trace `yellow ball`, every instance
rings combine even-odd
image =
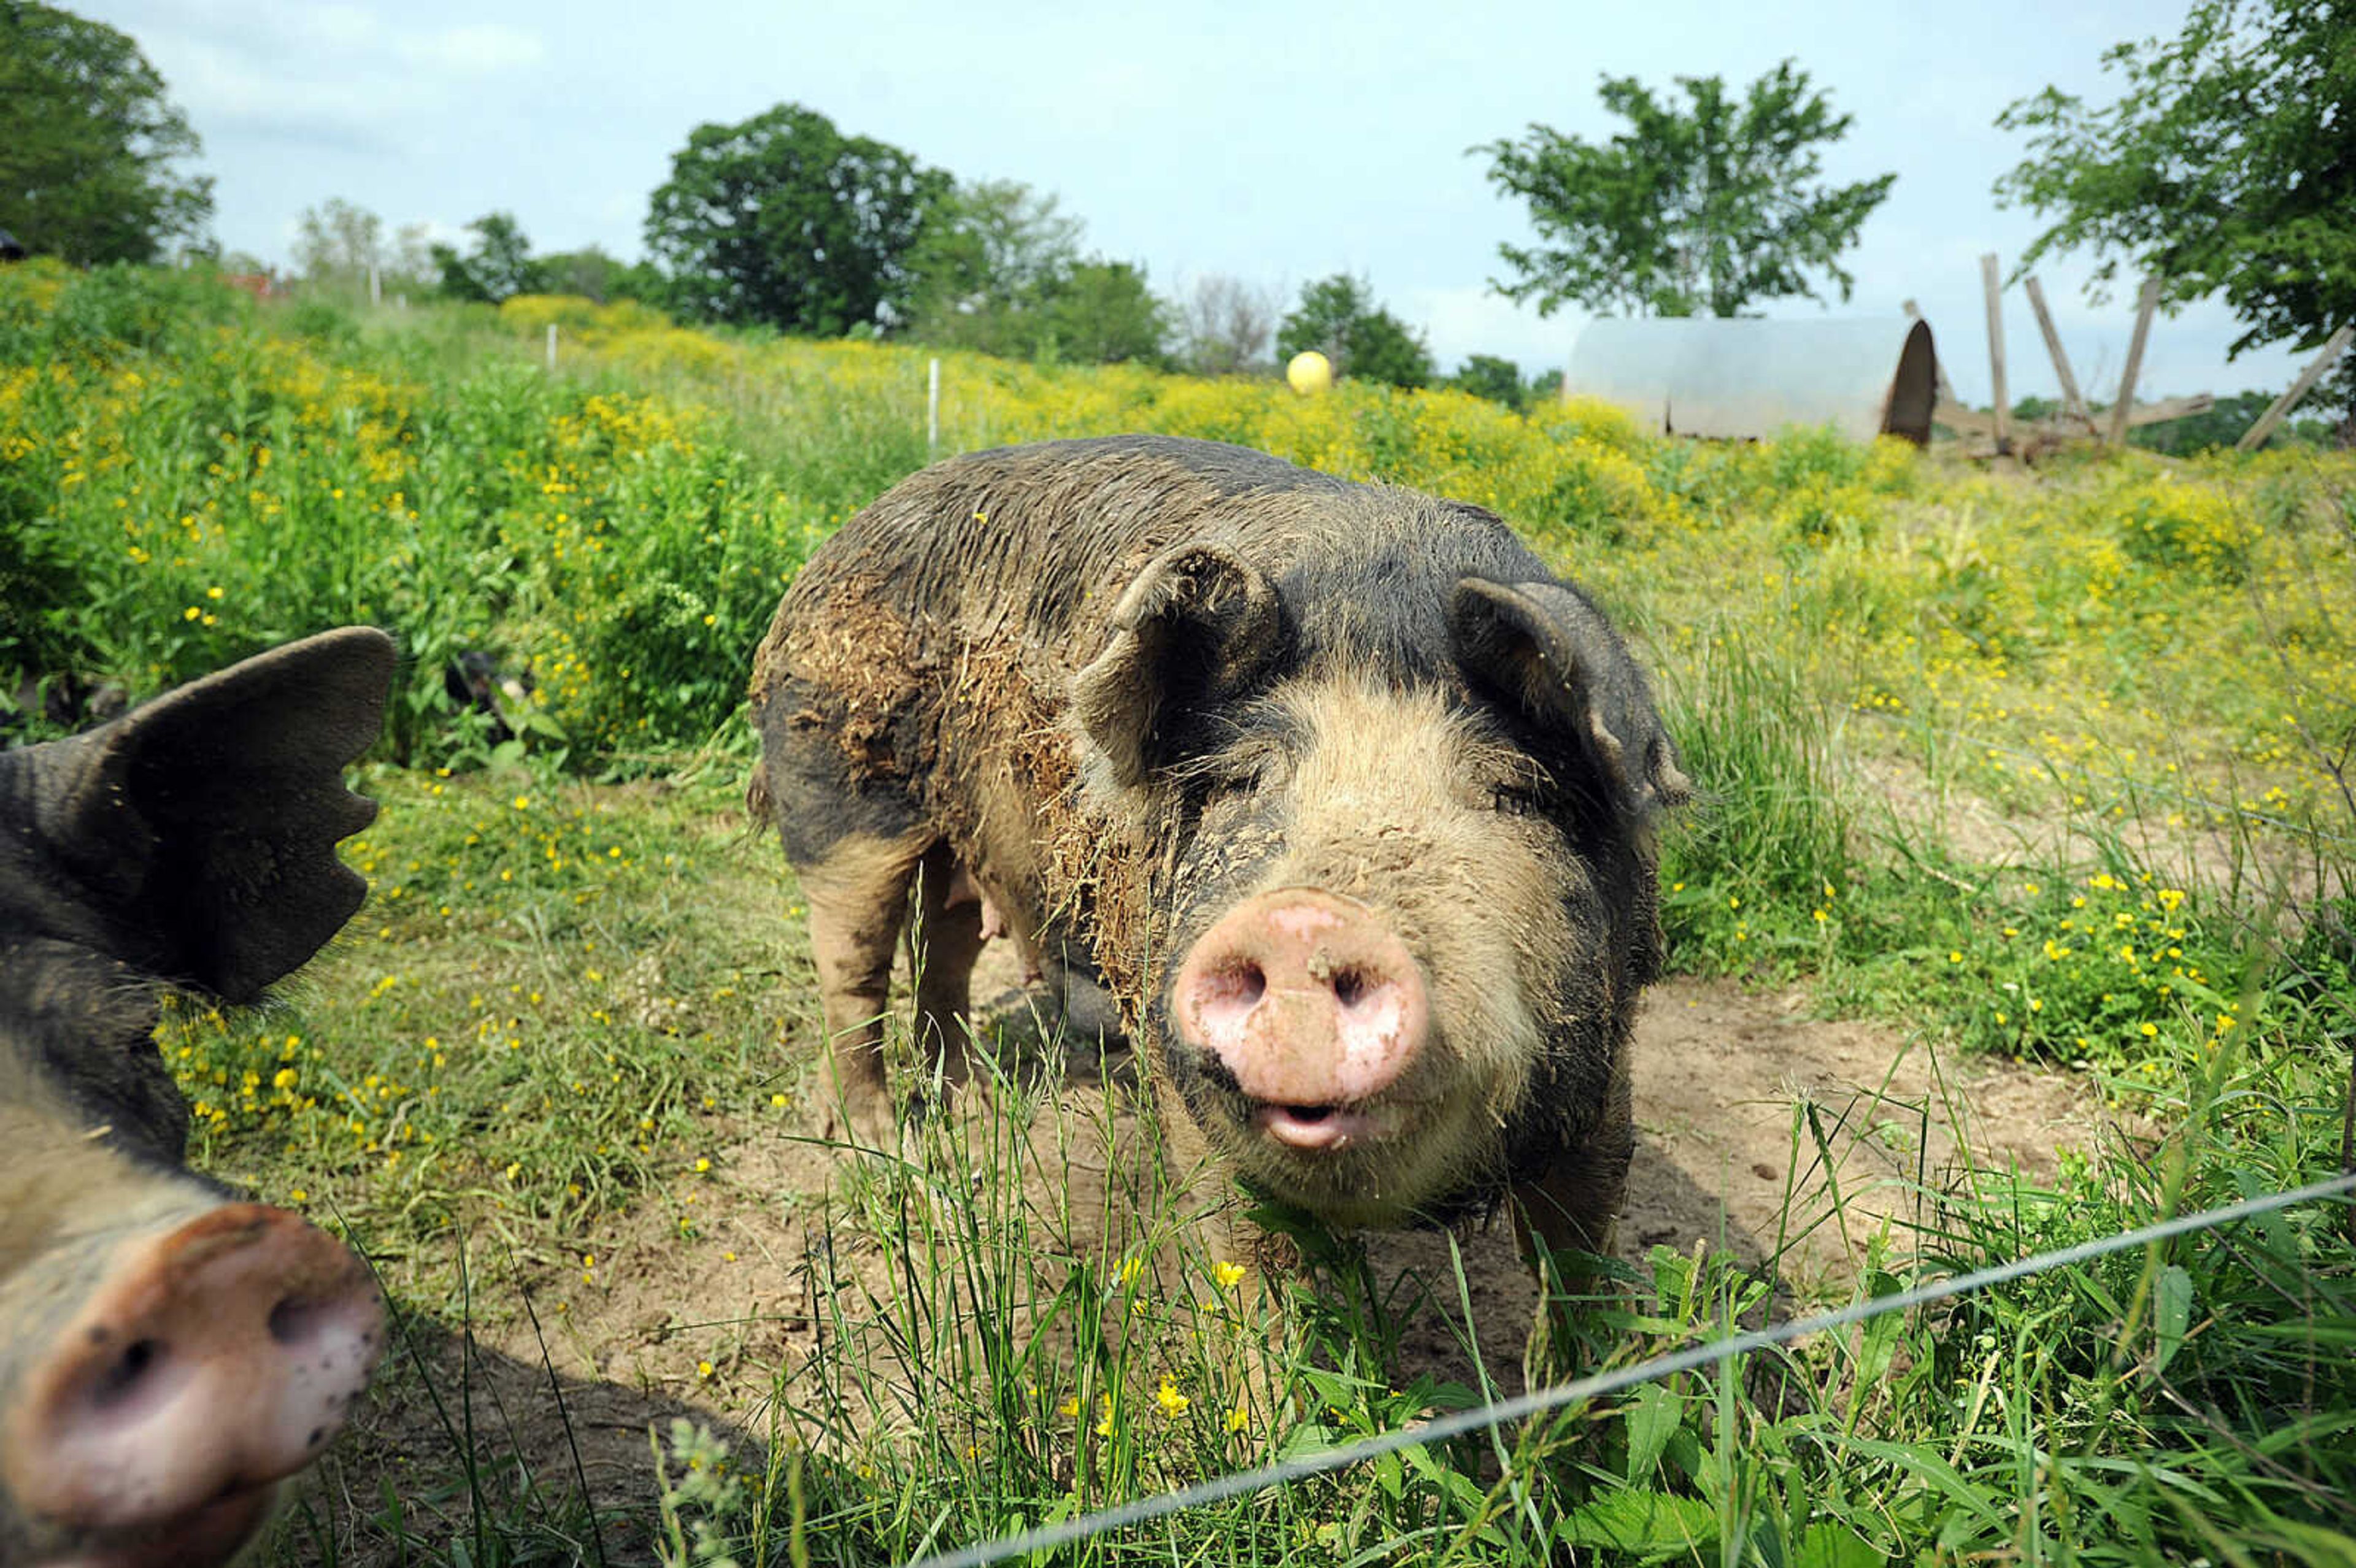
[[[1321,394],[1330,389],[1333,379],[1333,368],[1325,356],[1316,350],[1307,350],[1295,355],[1287,365],[1286,378],[1292,389],[1304,396]]]

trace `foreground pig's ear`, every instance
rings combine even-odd
[[[1602,614],[1577,592],[1553,582],[1501,583],[1468,577],[1459,582],[1451,603],[1450,623],[1456,656],[1462,667],[1518,705],[1530,720],[1574,734],[1621,807],[1640,816],[1684,803],[1691,794],[1641,671]]]
[[[37,749],[35,793],[37,851],[65,875],[108,934],[112,955],[143,970],[244,1003],[312,956],[361,904],[366,883],[337,858],[334,845],[374,819],[375,804],[346,791],[341,774],[379,736],[396,656],[391,639],[371,627],[337,630],[280,647],[182,687],[91,732]]]
[[[1247,688],[1273,658],[1280,636],[1278,601],[1273,588],[1258,571],[1222,549],[1196,544],[1170,551],[1147,565],[1114,606],[1107,645],[1074,679],[1075,715],[1118,786],[1128,787],[1185,751],[1186,731],[1207,707]]]

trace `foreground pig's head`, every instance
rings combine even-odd
[[[1258,1187],[1340,1223],[1393,1223],[1493,1200],[1508,1179],[1533,1175],[1603,1116],[1635,993],[1659,965],[1651,819],[1687,791],[1640,671],[1593,605],[1555,581],[1504,581],[1405,549],[1384,570],[1298,568],[1272,584],[1236,552],[1194,545],[1155,560],[1119,603],[1107,648],[1077,677],[1075,697],[1090,798],[1142,823],[1158,865],[1145,912],[1106,936],[1150,952],[1142,1033],[1203,1131]],[[1511,571],[1516,553],[1491,551],[1474,565]],[[1454,521],[1503,530],[1484,515],[1451,512]]]
[[[211,1566],[233,1556],[268,1512],[278,1481],[317,1456],[373,1363],[382,1309],[367,1272],[344,1247],[287,1211],[241,1202],[180,1168],[188,1115],[152,1040],[161,983],[247,1002],[316,952],[359,905],[365,884],[336,859],[334,844],[370,820],[374,806],[345,791],[341,773],[377,736],[393,659],[388,638],[356,628],[284,647],[186,687],[84,736],[0,754],[0,1563]]]

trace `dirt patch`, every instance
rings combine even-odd
[[[1918,763],[1905,758],[1858,756],[1847,763],[1856,795],[1887,813],[1886,823],[1904,837],[1945,845],[1965,864],[1993,869],[2097,865],[2103,857],[2094,834],[2116,840],[2139,867],[2174,886],[2211,890],[2233,901],[2280,901],[2290,911],[2309,909],[2326,891],[2322,859],[2291,825],[2253,817],[2218,822],[2219,806],[2184,797],[2181,810],[2147,812],[2110,820],[2092,820],[2054,810],[2034,813],[2001,806],[1960,785],[1942,787]],[[1869,818],[1863,825],[1869,830],[1885,825]]]
[[[2053,1178],[2060,1148],[2089,1146],[2103,1125],[2099,1102],[2086,1078],[1987,1060],[1949,1061],[1884,1024],[1812,1019],[1804,993],[1753,994],[1724,982],[1677,981],[1654,989],[1638,1031],[1634,1111],[1641,1140],[1621,1225],[1623,1253],[1707,1240],[1774,1264],[1788,1285],[1802,1291],[1843,1288],[1854,1276],[1873,1228],[1916,1215],[1926,1199],[1975,1171],[2014,1172],[2040,1184]]]
[[[1913,1250],[1906,1227],[1937,1194],[1976,1171],[2018,1172],[2034,1183],[2052,1178],[2061,1148],[2088,1147],[2101,1132],[2104,1113],[2088,1080],[1993,1061],[1950,1061],[1884,1024],[1812,1018],[1804,992],[1759,993],[1728,982],[1676,978],[1651,988],[1634,1036],[1633,1090],[1637,1145],[1615,1241],[1622,1258],[1639,1263],[1656,1246],[1689,1254],[1701,1243],[1777,1278],[1782,1311],[1843,1295],[1885,1226],[1899,1256]],[[1521,1352],[1537,1295],[1505,1223],[1459,1241],[1483,1360],[1509,1391],[1519,1385]],[[1458,1294],[1447,1237],[1420,1234],[1376,1238],[1372,1247],[1386,1270],[1419,1273],[1445,1304]],[[1446,1312],[1432,1312],[1411,1327],[1406,1349],[1437,1374],[1469,1381],[1472,1366]]]
[[[693,1408],[756,1440],[787,1406],[852,1443],[917,1420],[953,1364],[979,1353],[971,1332],[912,1304],[909,1283],[961,1243],[952,1234],[922,1239],[945,1181],[998,1195],[990,1223],[1013,1229],[1029,1253],[1116,1281],[1126,1258],[1152,1257],[1152,1239],[1121,1233],[1152,1205],[1141,1191],[1151,1139],[1121,1096],[1080,1081],[1037,1093],[1012,1121],[973,1091],[928,1164],[826,1144],[815,1105],[723,1151],[697,1183],[643,1205],[601,1243],[593,1266],[532,1284],[538,1328],[520,1316],[483,1334],[508,1427],[530,1464],[570,1476],[575,1445],[601,1496],[606,1476],[646,1477],[645,1425],[664,1413]],[[1625,1258],[1708,1243],[1777,1278],[1783,1310],[1844,1293],[1875,1233],[1890,1225],[1895,1253],[1911,1250],[1905,1224],[1933,1195],[1978,1169],[2051,1178],[2058,1150],[2095,1138],[2102,1115],[2083,1079],[1983,1061],[1957,1067],[1886,1026],[1810,1018],[1803,993],[1760,994],[1727,982],[1676,980],[1653,989],[1637,1030],[1634,1109],[1640,1139],[1617,1242]],[[1460,1295],[1490,1378],[1515,1392],[1537,1294],[1505,1221],[1461,1233],[1462,1283],[1445,1234],[1368,1237],[1375,1278],[1394,1301],[1428,1301],[1407,1317],[1397,1374],[1477,1383]],[[541,1415],[552,1385],[594,1392],[585,1429]],[[971,1293],[936,1304],[973,1317]],[[1029,1304],[1009,1298],[1020,1344]]]

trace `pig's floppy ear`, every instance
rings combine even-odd
[[[1504,583],[1466,577],[1454,591],[1450,613],[1451,637],[1460,665],[1518,705],[1526,716],[1547,729],[1575,735],[1618,807],[1640,817],[1685,803],[1691,790],[1655,709],[1644,677],[1604,617],[1580,595],[1555,582]]]
[[[1191,545],[1166,553],[1148,564],[1125,592],[1112,612],[1107,645],[1074,679],[1075,715],[1116,785],[1127,789],[1183,752],[1190,720],[1207,706],[1247,688],[1274,657],[1280,639],[1278,595],[1263,575],[1241,560],[1216,546]]]
[[[232,1002],[247,1002],[312,956],[360,906],[367,885],[337,859],[333,846],[373,820],[376,804],[347,792],[341,774],[379,736],[396,656],[391,640],[376,629],[353,626],[284,645],[186,685],[90,733],[37,748],[37,849],[68,878],[109,934],[113,956],[157,976],[199,987]]]

